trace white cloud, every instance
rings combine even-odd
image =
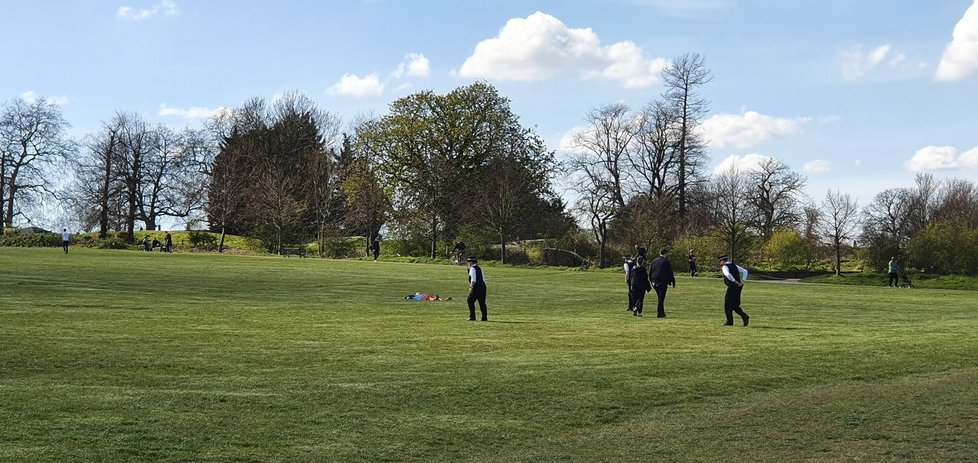
[[[742,156],[734,155],[729,156],[718,164],[714,169],[714,174],[719,174],[725,172],[729,172],[732,168],[742,172],[757,171],[763,162],[773,159],[772,157],[755,153]]]
[[[570,129],[563,133],[558,142],[557,145],[556,151],[561,152],[573,152],[578,150],[577,141],[576,141],[580,136],[588,131],[588,128],[583,126],[578,126]]]
[[[30,104],[36,103],[38,100],[43,98],[47,104],[58,106],[66,105],[69,101],[68,97],[64,96],[42,97],[32,90],[28,90],[20,95],[21,99]]]
[[[344,73],[339,82],[327,88],[328,93],[335,95],[359,97],[363,97],[378,96],[382,94],[384,88],[384,84],[380,82],[379,78],[377,74],[371,74],[362,78],[356,75]]]
[[[700,130],[711,148],[722,148],[730,146],[738,148],[746,148],[774,138],[779,138],[799,132],[803,124],[809,122],[811,118],[784,118],[768,116],[752,111],[747,111],[742,114],[720,114],[712,116],[702,123]]]
[[[660,72],[668,66],[668,62],[662,58],[648,59],[641,47],[631,42],[618,42],[608,46],[602,46],[599,37],[589,28],[576,29],[568,27],[557,18],[541,12],[536,12],[525,18],[512,18],[504,25],[497,37],[484,40],[477,44],[473,54],[466,59],[458,73],[464,77],[484,78],[508,81],[529,81],[544,80],[567,74],[577,74],[586,79],[605,79],[618,82],[627,88],[643,88],[660,83]]]
[[[973,3],[966,11],[961,19],[956,25],[953,31],[952,40],[946,46],[936,72],[935,79],[939,81],[953,81],[978,76],[978,0]]]
[[[830,162],[822,160],[815,160],[807,162],[803,165],[803,172],[810,175],[813,174],[819,174],[826,173],[831,171],[832,165]]]
[[[223,107],[212,108],[193,106],[186,108],[181,108],[171,107],[164,103],[160,105],[157,115],[163,117],[178,117],[186,119],[205,119],[213,117],[229,110]]]
[[[862,160],[858,159],[857,159],[853,161],[853,167],[856,168],[860,168],[862,165]]]
[[[839,59],[842,76],[845,80],[854,81],[860,80],[863,77],[871,70],[889,58],[891,59],[890,66],[895,66],[907,58],[902,54],[890,55],[891,47],[888,43],[878,47],[868,53],[864,53],[862,46],[855,46],[839,51]]]
[[[129,6],[122,6],[117,9],[116,16],[125,20],[140,21],[148,19],[157,16],[171,17],[179,15],[180,11],[178,6],[173,0],[164,0],[149,9],[136,8]]]
[[[405,57],[405,61],[400,64],[392,75],[396,78],[400,78],[405,75],[413,77],[420,77],[425,78],[430,75],[430,62],[423,54],[415,53],[410,53]]]
[[[911,172],[972,169],[978,169],[978,146],[962,153],[955,147],[949,146],[928,146],[918,150],[911,159],[904,164],[905,168]]]

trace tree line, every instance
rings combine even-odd
[[[964,180],[937,181],[932,175],[917,175],[915,187],[884,190],[862,209],[846,192],[830,191],[819,202],[804,195],[807,178],[773,157],[749,168],[710,172],[707,144],[699,127],[710,108],[700,91],[714,79],[700,54],[685,54],[663,73],[663,92],[638,109],[616,102],[589,110],[563,162],[511,109],[509,100],[488,83],[478,82],[441,94],[424,90],[393,101],[385,115],[361,118],[347,125],[298,91],[269,102],[259,97],[212,117],[200,127],[178,130],[162,124],[151,125],[136,113],[118,111],[82,140],[71,140],[60,108],[44,100],[13,99],[0,107],[0,220],[6,228],[31,222],[43,213],[45,201],[55,198],[83,231],[94,231],[104,238],[112,231],[131,242],[138,227],[153,230],[177,220],[222,234],[217,247],[222,251],[225,233],[253,237],[272,253],[297,244],[315,243],[321,256],[349,255],[349,235],[375,239],[380,233],[403,254],[439,257],[456,241],[463,239],[506,263],[511,243],[545,239],[549,246],[572,250],[602,267],[613,263],[609,256],[629,250],[635,244],[695,251],[708,257],[722,252],[751,265],[777,270],[829,269],[838,272],[855,261],[881,272],[890,257],[900,257],[908,267],[946,273],[978,273],[978,184]],[[574,202],[565,204],[559,192],[570,191]]]

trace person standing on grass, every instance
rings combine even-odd
[[[657,294],[657,318],[665,318],[666,314],[664,308],[664,303],[668,287],[671,284],[675,289],[676,282],[671,263],[668,258],[668,250],[664,248],[660,250],[660,255],[650,263],[649,277],[652,286]]]
[[[467,300],[469,311],[469,321],[475,321],[475,303],[478,301],[481,313],[481,321],[487,321],[487,309],[486,304],[487,288],[483,272],[479,265],[476,257],[471,256],[466,259],[468,266],[469,292]]]
[[[888,272],[889,279],[888,286],[893,287],[899,285],[899,278],[900,268],[898,263],[895,257],[891,257],[891,259],[888,264]]]
[[[642,316],[645,294],[651,289],[651,285],[648,272],[645,266],[645,262],[643,257],[640,256],[635,259],[635,265],[630,273],[630,293],[635,306],[632,310],[633,316]]]
[[[377,261],[380,254],[380,241],[379,237],[375,237],[370,247],[373,254],[373,257],[374,261]]]
[[[69,232],[68,233],[66,228],[64,228],[63,231],[62,238],[63,248],[64,254],[68,254],[71,237],[70,233]]]
[[[741,309],[741,296],[743,287],[743,283],[746,279],[748,274],[747,270],[729,261],[728,256],[724,255],[719,257],[719,262],[723,276],[723,281],[727,287],[724,299],[724,308],[726,319],[725,326],[733,326],[733,313],[735,312],[742,318],[743,326],[748,326],[750,317]]]
[[[636,244],[635,243],[634,248],[635,253],[634,253],[636,260],[640,257],[644,260],[647,258],[647,251],[645,247],[638,245],[640,244]]]
[[[688,259],[690,274],[691,277],[695,277],[698,273],[697,258],[692,249],[689,250]]]
[[[172,252],[173,245],[172,238],[171,234],[167,231],[164,236],[164,248],[163,250],[168,253]]]
[[[635,266],[635,262],[630,255],[623,255],[624,261],[624,265],[623,267],[625,275],[625,279],[626,287],[628,294],[628,307],[626,310],[630,312],[634,310],[634,299],[631,290],[630,285],[631,271]]]

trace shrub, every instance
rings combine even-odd
[[[217,236],[208,232],[198,231],[188,231],[188,238],[190,246],[195,249],[200,250],[212,251],[217,249],[219,240]]]
[[[805,266],[808,253],[808,249],[807,245],[797,232],[788,230],[774,232],[763,248],[764,254],[767,260],[773,265],[773,269],[781,271],[790,270],[794,270]]]
[[[14,234],[9,234],[6,229],[0,239],[0,247],[57,247],[61,246],[61,235],[54,233],[36,233],[18,234],[15,229]]]

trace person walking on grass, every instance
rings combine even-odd
[[[651,285],[648,272],[645,266],[645,262],[643,257],[640,256],[635,259],[635,265],[630,273],[630,293],[634,306],[632,312],[634,316],[642,316],[645,294],[651,289]]]
[[[725,326],[733,326],[733,313],[735,312],[742,318],[743,326],[748,327],[750,316],[741,309],[741,296],[744,282],[748,274],[747,270],[729,261],[728,256],[724,255],[719,257],[719,262],[723,276],[723,281],[727,287],[724,299],[724,308],[726,319]]]
[[[888,275],[889,279],[888,286],[893,287],[899,285],[899,278],[900,268],[898,263],[895,257],[891,257],[891,259],[888,264]]]
[[[630,287],[631,270],[635,267],[635,262],[630,255],[623,255],[624,261],[624,265],[623,267],[625,275],[625,280],[627,292],[628,300],[628,306],[626,310],[630,312],[634,310],[634,299]]]
[[[379,237],[375,237],[375,238],[371,244],[370,248],[373,254],[373,261],[377,261],[380,254],[380,241]]]
[[[486,304],[487,288],[483,272],[479,265],[476,257],[471,256],[466,259],[468,266],[469,293],[467,300],[469,311],[469,321],[475,321],[475,302],[479,303],[481,314],[481,321],[487,321],[487,309]]]
[[[163,248],[162,251],[169,253],[171,253],[173,248],[173,243],[171,234],[167,231],[164,236]]]
[[[62,238],[63,248],[64,254],[68,254],[71,237],[70,233],[69,232],[68,233],[66,228],[64,228],[63,231]]]
[[[690,272],[690,276],[693,277],[697,276],[698,273],[697,258],[692,249],[688,253],[688,261]]]
[[[664,248],[660,250],[660,255],[650,263],[649,278],[653,288],[657,294],[657,318],[665,318],[666,314],[664,308],[664,303],[668,287],[671,284],[675,289],[676,282],[671,263],[668,258],[668,250]]]

